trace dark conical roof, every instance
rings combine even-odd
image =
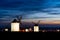
[[[38,26],[38,24],[33,25],[36,26]]]
[[[20,22],[16,19],[15,18],[12,22],[14,23],[15,22]]]

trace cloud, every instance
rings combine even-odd
[[[23,19],[28,19],[26,18],[30,19],[28,18],[33,19],[44,19],[42,20],[52,18],[52,19],[56,18],[60,18],[60,1],[58,0],[53,0],[55,1],[51,0],[0,0],[0,19],[4,21],[5,19],[5,21],[9,20],[10,22],[10,19],[16,18],[17,14],[18,16],[22,15],[23,17]],[[9,19],[8,20],[8,18],[9,18]]]
[[[17,17],[15,16],[19,16],[22,15],[23,19],[38,19],[42,20],[40,19],[44,20],[49,19],[53,20],[55,17],[58,21],[59,19],[56,18],[60,18],[60,8],[45,8],[47,9],[43,9],[43,11],[25,11],[13,10],[0,10],[1,15],[0,18],[2,21],[12,21],[10,20]]]
[[[38,18],[45,17],[43,18],[47,17],[45,18],[50,17],[60,17],[60,15],[51,15],[47,13],[43,13],[45,12],[41,13],[42,12],[39,13],[38,13],[27,15],[27,18],[36,18],[36,17]]]
[[[46,12],[51,15],[60,15],[60,8],[46,8],[48,9],[43,9],[44,12]]]
[[[33,10],[31,11],[35,10],[38,11],[45,8],[58,7],[59,7],[60,1],[58,0],[53,0],[55,1],[51,0],[0,0],[0,9],[9,9],[13,10],[11,9],[16,10],[29,11]]]
[[[36,10],[37,11],[42,9],[46,7],[44,6],[48,7],[44,4],[47,3],[49,1],[46,2],[46,0],[1,0],[3,1],[0,0],[0,9],[4,9],[17,10],[25,11],[29,11],[33,10],[31,11]]]
[[[26,18],[30,19],[28,18],[33,19],[37,19],[35,18],[40,19],[47,20],[45,19],[51,20],[49,19],[54,20],[60,20],[60,8],[45,8],[47,9],[43,9],[43,11],[38,11],[35,13],[31,13],[26,15]]]

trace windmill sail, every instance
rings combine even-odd
[[[21,23],[22,16],[16,16],[19,22]]]
[[[39,24],[40,23],[40,19],[37,23],[33,22],[31,23],[35,24]]]

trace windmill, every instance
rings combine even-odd
[[[38,24],[40,23],[40,19],[37,23],[32,22],[34,23],[34,32],[39,32],[39,28]]]

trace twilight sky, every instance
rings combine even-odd
[[[26,20],[29,19],[45,20],[60,20],[60,0],[0,0],[0,22],[4,22],[8,21],[7,22],[12,20],[12,19],[17,17],[15,16],[22,15],[24,20],[25,18]]]

